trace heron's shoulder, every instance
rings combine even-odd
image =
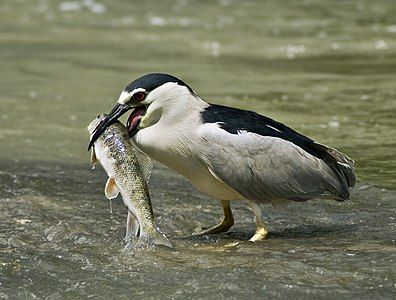
[[[261,136],[266,136],[279,138],[297,145],[310,153],[309,145],[315,142],[313,140],[301,134],[289,127],[281,123],[270,118],[251,111],[224,106],[211,104],[201,112],[201,118],[203,123],[216,123],[222,130],[235,135],[244,132],[254,133]]]

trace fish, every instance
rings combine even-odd
[[[169,247],[174,247],[168,239],[159,229],[156,225],[147,183],[149,179],[152,167],[151,159],[133,145],[128,135],[127,129],[121,122],[117,121],[109,126],[100,136],[93,145],[91,153],[91,165],[94,167],[98,160],[109,177],[105,186],[105,195],[109,200],[117,197],[120,192],[123,201],[128,210],[126,234],[126,241],[133,236],[139,237],[139,242],[143,240],[146,244],[161,245]],[[87,126],[91,138],[98,126],[105,117],[105,115],[101,114]]]

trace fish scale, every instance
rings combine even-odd
[[[172,245],[166,237],[160,232],[155,223],[147,182],[150,169],[143,167],[148,164],[138,162],[150,159],[143,155],[132,145],[126,129],[124,125],[118,121],[108,127],[102,135],[97,140],[92,148],[91,163],[94,164],[99,161],[109,177],[105,187],[105,194],[108,199],[113,199],[120,193],[128,210],[128,214],[126,236],[128,238],[134,235],[147,242],[152,244],[172,247]],[[91,136],[105,115],[100,114],[87,128]]]

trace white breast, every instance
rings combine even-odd
[[[199,120],[194,120],[194,115],[199,118],[199,114],[191,114],[189,118],[175,124],[166,123],[162,120],[152,126],[139,130],[134,137],[135,142],[141,150],[155,160],[178,172],[184,176],[200,191],[215,198],[225,200],[232,200],[243,199],[242,196],[227,186],[221,181],[212,175],[207,166],[204,162],[200,160],[198,151],[205,151],[200,144],[199,138],[196,134],[199,124]]]

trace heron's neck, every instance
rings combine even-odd
[[[160,121],[166,124],[174,124],[182,122],[183,120],[187,120],[198,115],[201,110],[208,106],[207,103],[197,96],[190,93],[186,93],[178,96],[176,100],[175,98],[169,100],[166,106],[164,107]]]
[[[198,115],[201,110],[208,106],[208,103],[207,103],[197,96],[191,93],[188,89],[183,87],[175,91],[175,90],[170,91],[161,95],[161,101],[155,102],[151,105],[149,107],[141,123],[140,127],[143,129],[151,126],[157,123],[161,123],[166,127],[181,123],[186,120]]]
[[[191,145],[195,142],[191,138],[194,132],[202,122],[200,113],[207,105],[210,105],[197,96],[189,92],[187,93],[177,93],[176,97],[170,97],[166,99],[162,93],[162,105],[153,108],[150,104],[148,111],[142,120],[143,126],[135,135],[134,140],[140,149],[154,159],[166,165],[183,173],[177,164],[182,158],[191,156]],[[152,123],[146,123],[146,117],[156,121]],[[186,165],[185,161],[181,165]]]

